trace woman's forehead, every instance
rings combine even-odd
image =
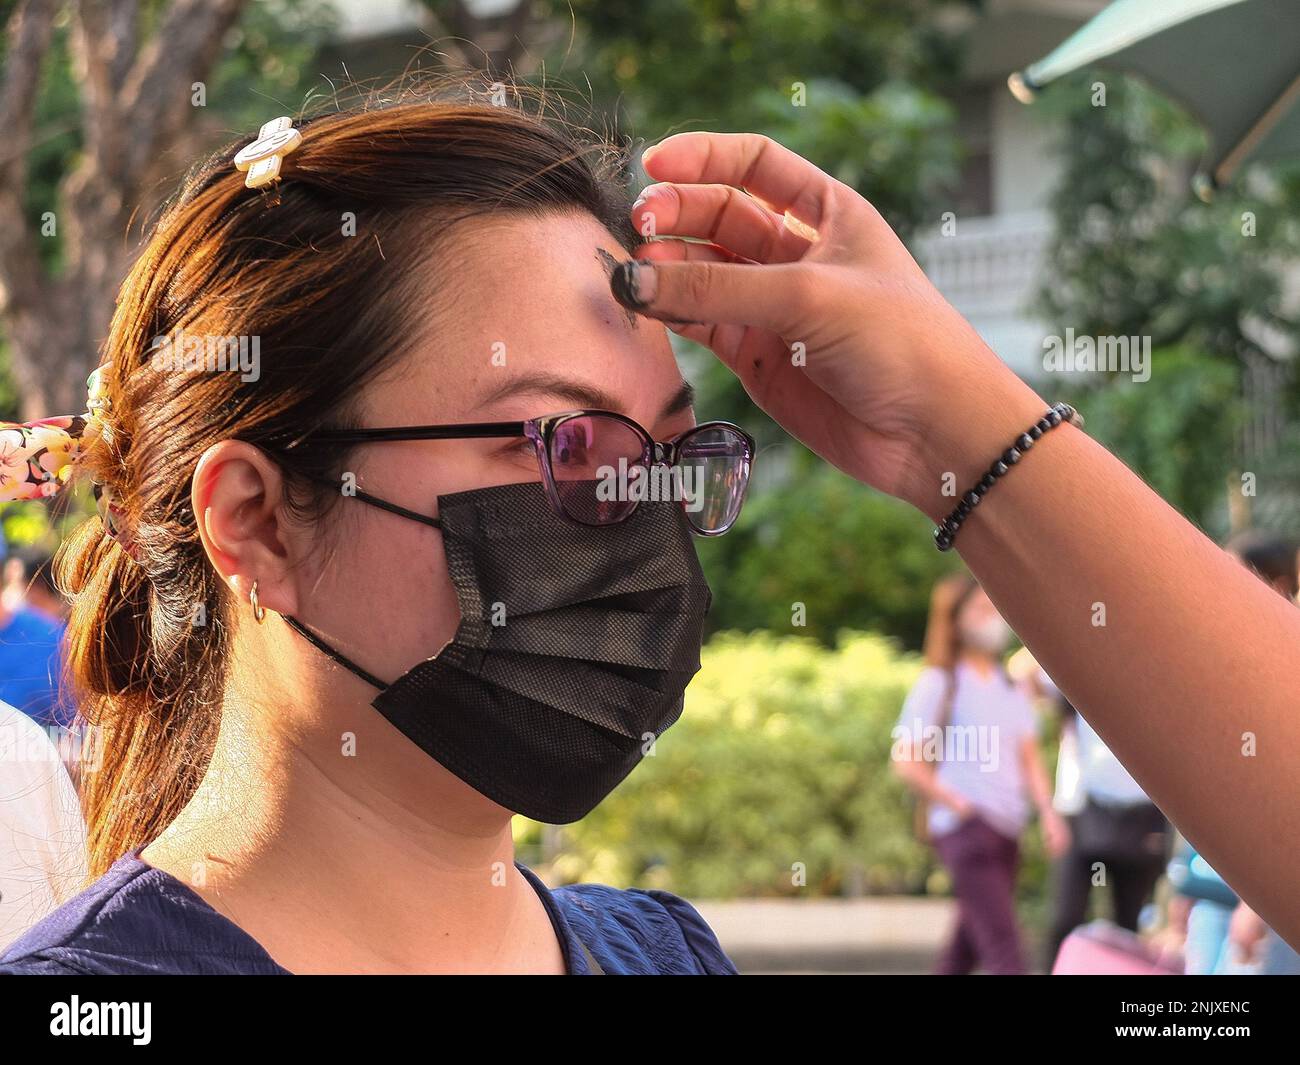
[[[536,217],[509,216],[475,222],[442,247],[443,260],[429,271],[431,289],[419,333],[398,372],[376,386],[364,405],[371,416],[428,422],[436,418],[462,420],[469,416],[526,417],[574,406],[603,406],[652,422],[682,392],[682,380],[665,330],[659,323],[628,314],[609,293],[609,277],[614,265],[630,257],[611,234],[589,214],[568,213]],[[446,286],[432,280],[447,272],[450,255],[455,255],[454,275]]]

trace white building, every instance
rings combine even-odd
[[[980,17],[970,16],[965,89],[955,103],[966,160],[954,209],[956,228],[936,225],[913,241],[913,250],[944,295],[972,322],[988,344],[1022,376],[1041,375],[1042,339],[1053,330],[1032,318],[1029,308],[1043,279],[1046,249],[1053,230],[1047,205],[1060,168],[1052,148],[1053,131],[1036,111],[1016,100],[1007,88],[1007,76],[1047,54],[1107,4],[1108,0],[988,0]]]

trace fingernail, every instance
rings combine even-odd
[[[631,212],[634,214],[638,211],[646,207],[648,203],[655,195],[659,186],[655,185],[651,185],[641,190],[631,207]]]
[[[614,298],[622,305],[630,309],[637,310],[647,307],[653,302],[657,291],[657,278],[654,265],[633,260],[628,260],[621,264],[611,273],[610,286]]]

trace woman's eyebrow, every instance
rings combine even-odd
[[[622,412],[623,406],[617,398],[595,386],[556,375],[541,373],[528,373],[517,376],[506,382],[483,398],[477,406],[477,410],[509,397],[530,394],[556,396],[583,408],[602,409]]]
[[[625,413],[624,405],[618,398],[594,385],[551,374],[539,373],[525,373],[505,382],[482,399],[474,409],[481,409],[506,398],[522,395],[536,395],[555,396],[582,408],[607,410]],[[664,419],[688,410],[694,405],[695,393],[691,384],[683,379],[678,389],[663,407],[659,417]]]
[[[678,390],[661,411],[660,418],[662,420],[683,412],[692,408],[694,404],[695,390],[689,382],[682,380]]]

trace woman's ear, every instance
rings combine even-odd
[[[240,599],[248,600],[255,580],[260,604],[283,615],[298,612],[297,588],[293,576],[292,536],[285,519],[283,471],[259,449],[242,441],[225,440],[208,448],[197,465],[191,487],[191,502],[202,542],[211,564]]]

